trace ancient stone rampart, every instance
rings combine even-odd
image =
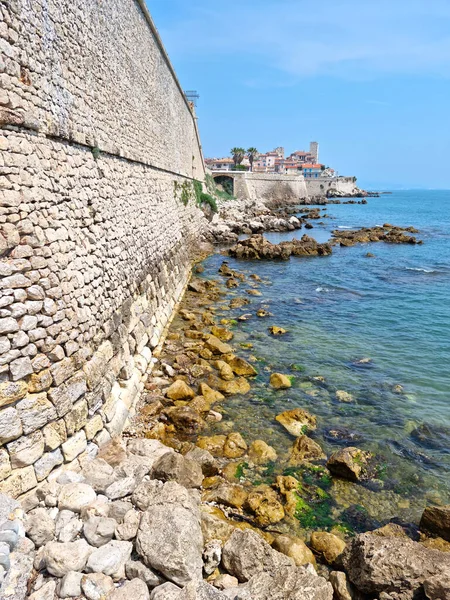
[[[321,177],[317,178],[306,178],[305,181],[309,198],[322,197],[330,193],[336,193],[339,195],[344,195],[350,197],[360,192],[357,185],[356,178],[352,177]]]
[[[150,18],[140,0],[6,0],[1,4],[0,39],[0,368],[0,491],[19,498],[64,465],[74,467],[111,437],[121,432],[140,390],[155,347],[189,278],[191,253],[204,224],[203,214],[195,204],[191,180],[204,178],[204,166],[195,120]]]
[[[249,199],[254,200],[261,200],[268,205],[287,204],[295,204],[307,197],[308,195],[303,175],[290,175],[270,173],[261,173],[243,172],[214,172],[213,176],[217,177],[223,176],[233,178],[233,193],[238,199],[245,200]]]

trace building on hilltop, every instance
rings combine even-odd
[[[325,166],[321,164],[315,164],[307,163],[303,165],[302,166],[302,171],[305,178],[318,178],[322,173],[325,169]]]

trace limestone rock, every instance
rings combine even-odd
[[[84,524],[83,529],[83,533],[90,546],[99,547],[111,541],[114,535],[117,523],[114,519],[110,518],[95,516],[91,516]]]
[[[276,550],[293,559],[296,566],[301,566],[310,563],[314,565],[316,561],[314,556],[310,549],[306,545],[304,541],[297,537],[286,534],[275,537],[272,547]]]
[[[125,582],[125,584],[119,588],[118,588],[109,596],[109,600],[149,600],[150,596],[147,586],[140,578],[136,578],[129,581]]]
[[[444,506],[429,506],[425,508],[420,521],[420,529],[437,535],[450,542],[450,505]]]
[[[211,575],[216,569],[219,565],[221,560],[222,548],[222,541],[215,539],[208,541],[205,545],[203,553],[203,568],[206,575]]]
[[[166,391],[167,397],[173,400],[187,400],[195,398],[195,393],[184,381],[180,380],[176,380]]]
[[[353,590],[351,585],[348,581],[345,573],[341,571],[332,571],[329,576],[329,580],[333,587],[334,593],[338,600],[352,600],[355,596],[354,590]]]
[[[224,343],[215,336],[213,335],[209,335],[205,343],[206,348],[216,355],[232,353],[232,348],[228,344]]]
[[[160,585],[153,590],[150,597],[151,600],[179,600],[179,597],[181,590],[180,588],[171,582],[167,582],[161,585]]]
[[[200,522],[199,499],[194,499],[192,494],[175,482],[170,481],[162,485],[158,493],[149,498],[148,507],[141,520],[136,541],[136,549],[146,565],[159,571],[169,580],[180,585],[184,585],[192,579],[202,579],[202,559],[203,541]]]
[[[226,438],[223,449],[223,453],[225,457],[230,459],[242,457],[246,452],[248,447],[246,443],[241,434],[237,432],[229,433]]]
[[[233,356],[230,360],[226,360],[233,371],[237,376],[251,377],[257,375],[257,371],[249,362],[242,358],[237,356]]]
[[[197,447],[196,446],[185,455],[185,458],[196,462],[201,467],[204,477],[214,476],[218,473],[219,469],[218,463],[211,453],[204,449]]]
[[[94,490],[90,485],[83,483],[71,483],[62,487],[58,499],[58,506],[60,510],[66,509],[75,512],[80,512],[82,508],[87,506],[96,500],[96,494]]]
[[[365,468],[371,455],[355,447],[348,447],[337,451],[332,454],[327,462],[327,466],[329,470],[333,475],[354,481],[358,481],[363,478],[365,472]]]
[[[278,389],[286,389],[291,388],[292,384],[290,380],[286,375],[279,373],[272,373],[271,377],[270,378],[270,384],[273,388]]]
[[[186,433],[194,433],[201,430],[205,427],[205,423],[198,412],[189,406],[176,406],[165,409],[165,413],[168,418],[174,425],[178,429]]]
[[[115,589],[114,583],[112,578],[102,573],[93,573],[91,574],[83,575],[80,582],[82,590],[88,600],[103,600],[110,597],[110,595]]]
[[[274,572],[259,572],[250,579],[248,583],[243,588],[250,593],[249,599],[268,600],[272,600],[276,598],[278,600],[333,600],[333,589],[330,583],[326,581],[323,577],[319,577],[312,569],[312,573],[308,567],[303,567],[289,568],[283,565]]]
[[[435,576],[439,582],[450,576],[450,554],[425,548],[419,543],[398,538],[387,538],[365,534],[361,534],[352,540],[342,557],[343,564],[351,582],[362,592],[369,594],[379,594],[383,592],[402,599],[411,599],[419,594],[425,581],[432,580]]]
[[[229,381],[218,380],[217,388],[226,395],[231,395],[240,394],[245,395],[251,390],[250,385],[247,380],[243,377],[239,377]]]
[[[70,571],[83,571],[86,565],[88,558],[93,550],[83,538],[74,542],[67,543],[51,542],[47,543],[44,548],[43,561],[49,573],[57,577],[62,577]]]
[[[205,490],[202,497],[205,502],[213,502],[236,508],[242,508],[247,499],[247,493],[241,485],[224,482],[218,485],[218,486],[211,489]]]
[[[202,382],[199,386],[199,394],[203,396],[208,403],[213,404],[222,400],[226,397],[218,391],[213,389],[206,383]]]
[[[59,585],[58,594],[58,598],[76,598],[80,596],[82,592],[81,587],[81,580],[83,576],[83,573],[74,571],[69,571],[61,580]]]
[[[129,439],[127,445],[127,451],[132,454],[144,457],[149,459],[148,465],[150,467],[162,456],[167,453],[174,453],[173,449],[166,446],[157,440],[151,439]]]
[[[0,407],[8,405],[20,400],[26,396],[28,392],[28,384],[24,381],[18,381],[12,382],[10,381],[0,382]]]
[[[282,413],[277,416],[276,419],[288,432],[297,437],[303,435],[309,430],[316,430],[316,417],[311,415],[307,411],[297,408]]]
[[[313,460],[318,460],[326,458],[322,448],[312,439],[305,435],[301,435],[294,441],[291,451],[289,464],[294,465]]]
[[[112,500],[116,500],[132,494],[135,489],[137,485],[137,479],[133,476],[129,476],[127,477],[123,477],[111,483],[105,490],[105,494],[108,498]]]
[[[285,515],[284,509],[282,505],[279,501],[276,492],[270,487],[266,485],[260,485],[255,488],[249,493],[245,504],[247,509],[255,514],[255,520],[258,526],[265,527],[277,523],[283,519]]]
[[[353,396],[349,392],[342,390],[337,390],[335,394],[335,398],[340,402],[345,403],[349,403],[354,402],[354,400]]]
[[[265,572],[273,574],[283,567],[293,567],[294,563],[292,559],[272,549],[262,538],[252,531],[248,530],[243,531],[236,529],[224,546],[222,556],[222,563],[227,572],[236,577],[241,582],[247,581],[257,573]]]
[[[436,575],[428,579],[424,583],[424,589],[426,596],[429,600],[450,600],[450,575]]]
[[[119,541],[113,540],[96,549],[90,555],[86,567],[87,572],[100,573],[111,576],[116,581],[125,578],[125,565],[130,558],[133,547],[133,543],[126,541]]]
[[[311,547],[316,553],[324,558],[329,565],[335,563],[338,558],[346,548],[346,544],[342,539],[331,533],[325,532],[313,532],[311,536],[310,543]]]
[[[269,446],[267,443],[262,440],[255,440],[251,445],[249,449],[248,456],[249,460],[256,465],[263,465],[273,461],[277,461],[277,454],[273,447]]]
[[[226,439],[226,435],[215,435],[213,436],[199,436],[197,439],[197,446],[201,449],[206,450],[216,457],[223,457],[223,451]]]
[[[174,481],[187,488],[200,488],[203,480],[203,473],[199,464],[177,453],[165,453],[153,466],[151,476],[162,481]]]
[[[89,485],[98,493],[104,493],[108,486],[116,480],[116,475],[113,467],[104,460],[100,458],[96,458],[88,463],[88,464],[83,470],[83,474],[85,478],[85,483]]]
[[[116,539],[128,541],[133,539],[136,537],[141,516],[139,512],[131,508],[125,515],[122,523],[117,525],[115,535]]]
[[[143,562],[131,560],[126,563],[125,568],[126,575],[128,579],[132,579],[139,578],[151,589],[156,587],[163,583],[163,579],[142,563]]]
[[[38,547],[42,546],[53,539],[55,534],[55,523],[45,508],[36,508],[28,514],[26,522],[26,531],[28,536],[34,543]]]

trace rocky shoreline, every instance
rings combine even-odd
[[[222,406],[234,395],[248,401],[259,370],[251,355],[242,356],[233,344],[233,322],[216,314],[224,309],[242,308],[240,319],[272,317],[267,308],[252,306],[252,297],[261,295],[262,279],[232,269],[226,261],[221,264],[219,280],[202,278],[202,265],[198,265],[177,315],[158,354],[156,365],[148,378],[135,418],[123,435],[102,448],[95,459],[83,462],[81,472],[65,471],[38,488],[35,503],[21,507],[17,502],[0,495],[0,597],[5,600],[73,598],[84,600],[226,600],[367,600],[450,599],[450,505],[425,508],[419,527],[389,519],[383,526],[356,535],[335,522],[324,528],[315,527],[314,510],[320,510],[330,483],[351,482],[357,487],[378,477],[376,457],[351,444],[327,456],[312,436],[317,418],[300,407],[282,412],[275,419],[295,440],[281,457],[265,438],[248,440],[235,428],[214,434],[215,425],[222,421]],[[228,251],[237,258],[288,258],[292,256],[327,256],[335,243],[346,245],[379,241],[420,244],[412,235],[418,231],[386,224],[381,228],[335,232],[331,244],[319,244],[308,236],[275,246],[258,234],[240,242]],[[252,204],[249,213],[231,205],[224,218],[211,224],[212,238],[219,243],[236,241],[239,233],[252,233],[256,230],[291,230],[323,217],[318,209],[305,209],[299,220],[286,210],[276,211]],[[273,371],[268,384],[273,391],[290,389],[293,376]],[[288,332],[268,321],[270,334],[275,338]],[[339,402],[352,402],[347,392],[338,389],[335,396]],[[226,291],[242,286],[244,293],[226,300]],[[281,474],[273,472],[273,464],[282,464]]]

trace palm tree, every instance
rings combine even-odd
[[[257,149],[255,147],[251,147],[247,149],[247,154],[250,164],[250,171],[253,171],[253,163],[255,159],[258,155],[259,154]]]
[[[230,152],[233,158],[235,168],[236,167],[241,163],[245,155],[245,149],[240,147],[233,147]]]

